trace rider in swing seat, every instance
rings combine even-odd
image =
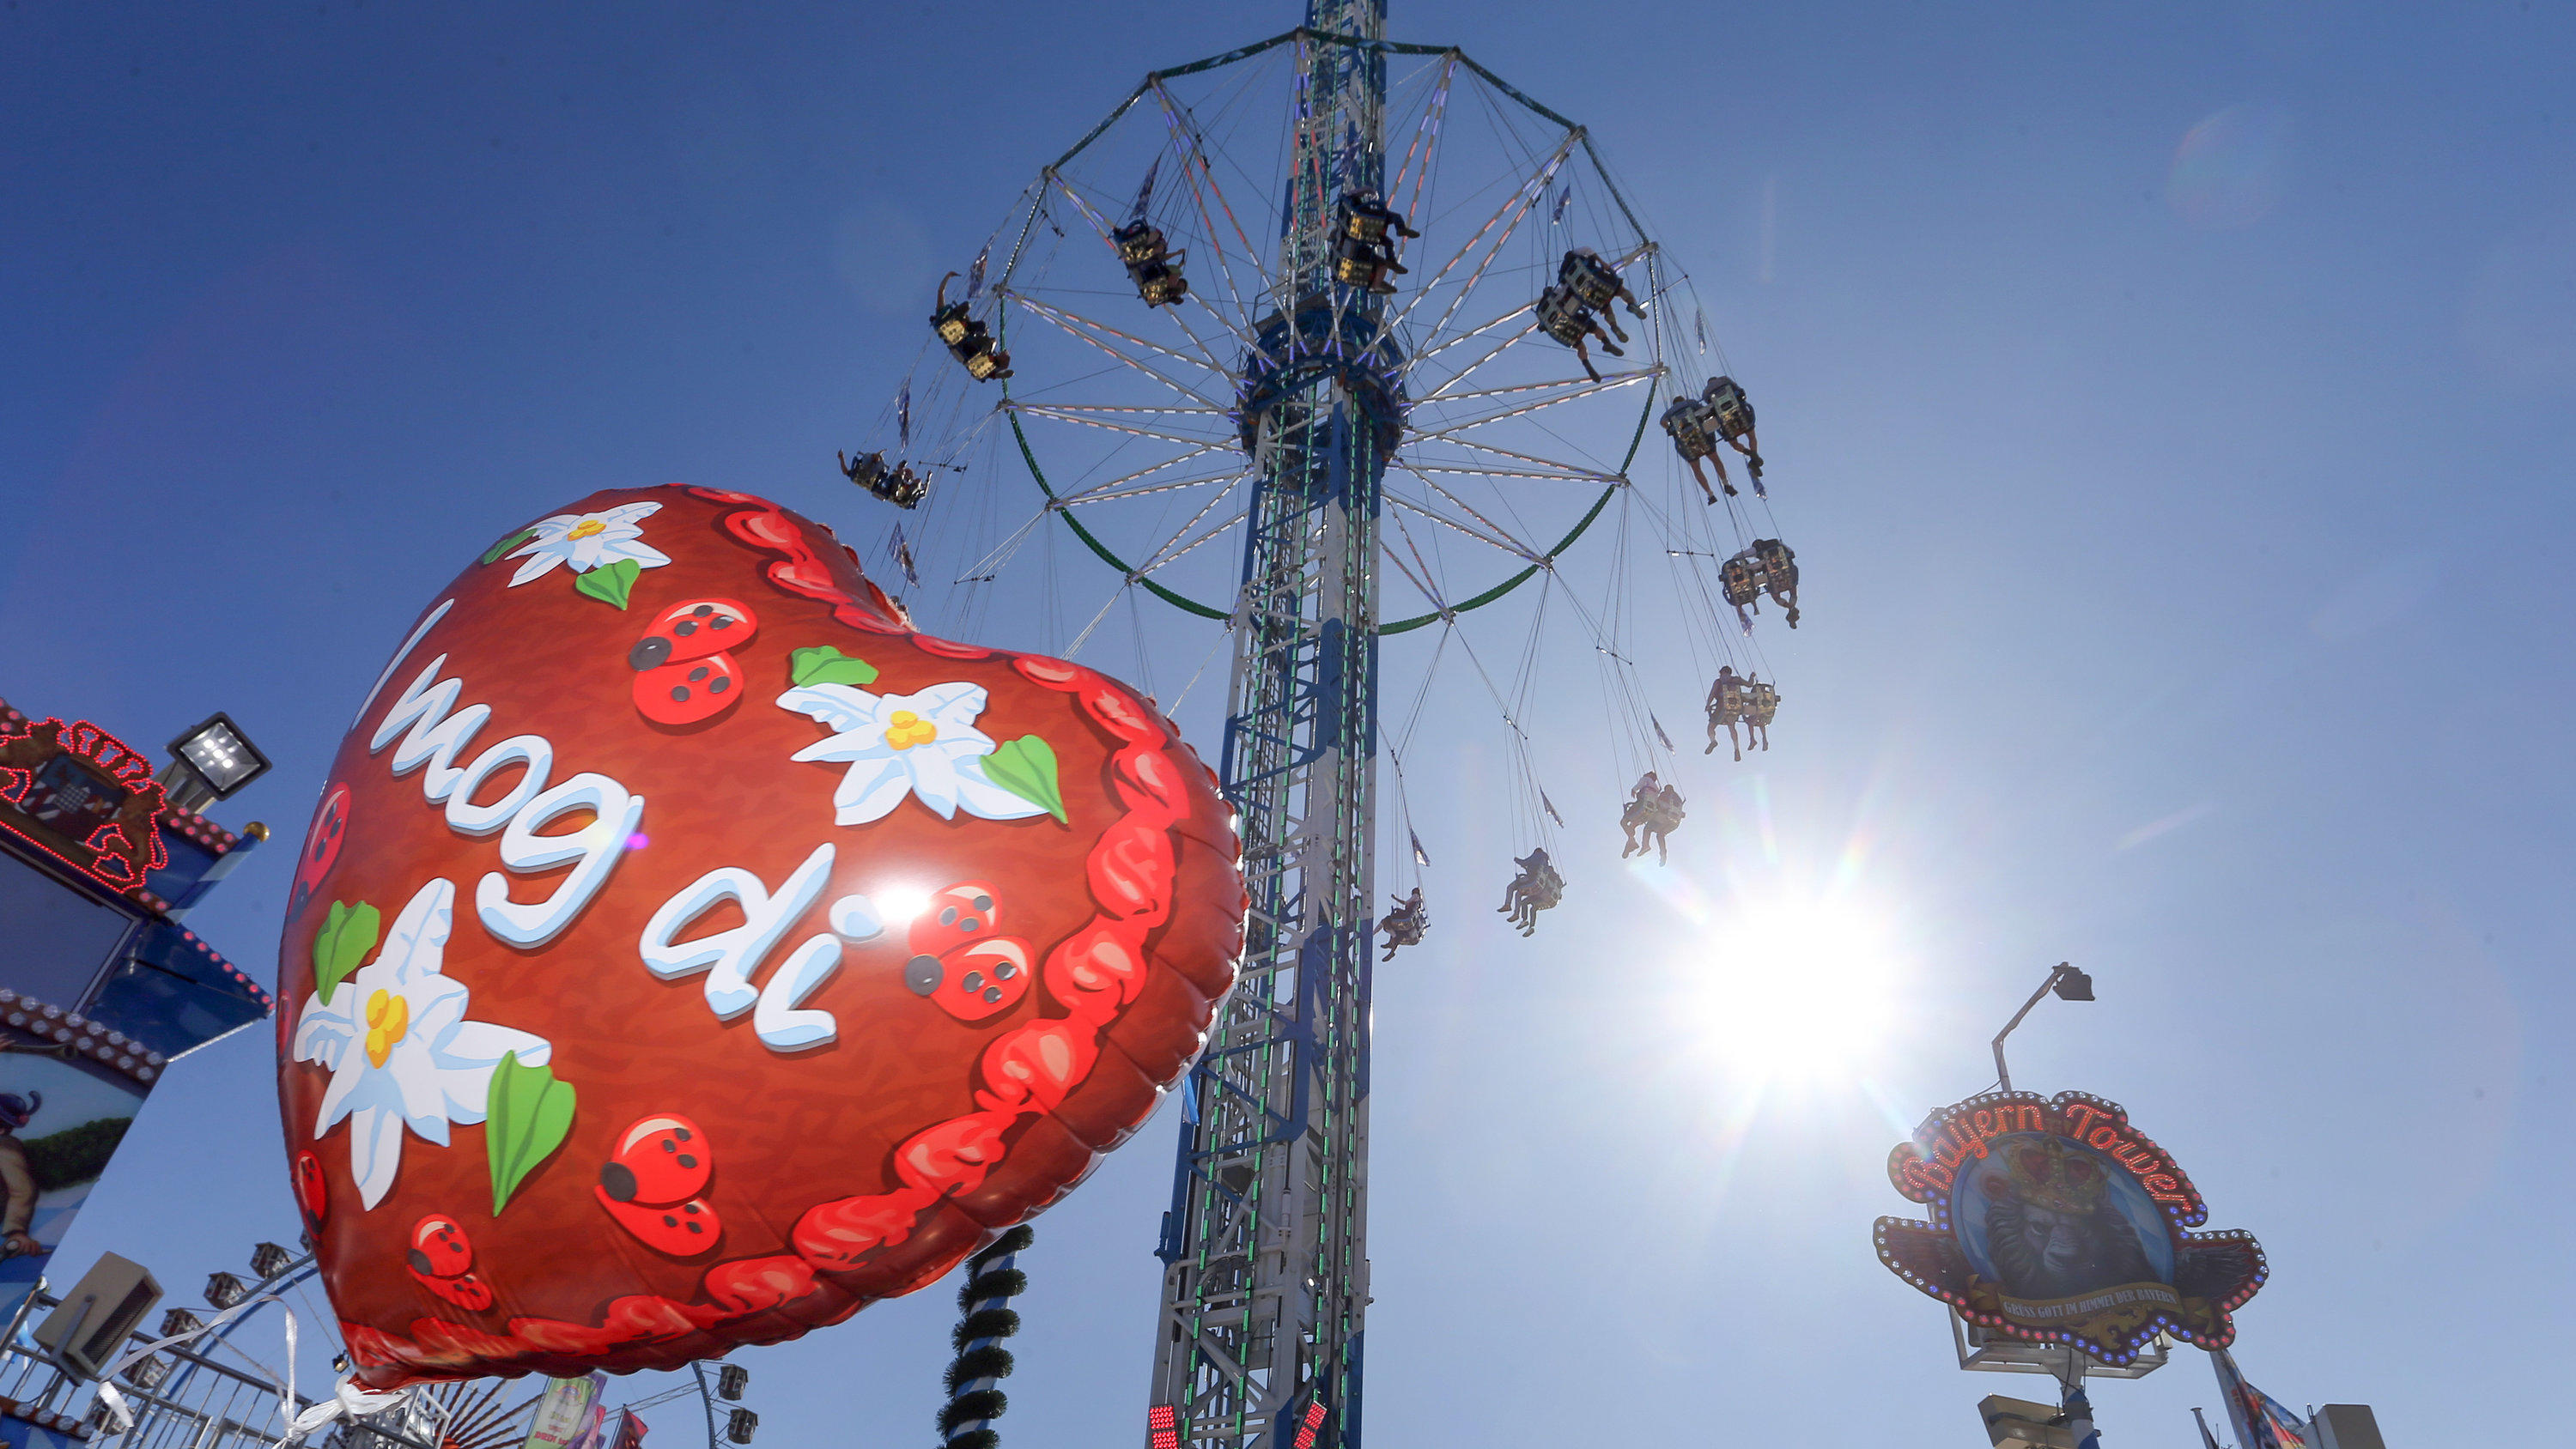
[[[1619,331],[1616,322],[1608,316],[1612,301],[1624,302],[1632,316],[1642,319],[1644,314],[1636,299],[1616,270],[1596,252],[1588,248],[1577,248],[1567,252],[1561,261],[1558,282],[1571,290],[1588,306],[1601,310],[1614,331]]]
[[[1728,444],[1745,457],[1758,494],[1762,491],[1763,461],[1758,450],[1754,409],[1740,386],[1729,377],[1722,376],[1710,379],[1701,396],[1713,415],[1716,431]]]
[[[1676,451],[1688,464],[1709,505],[1717,504],[1719,494],[1711,490],[1701,465],[1704,458],[1714,465],[1726,495],[1734,496],[1737,492],[1728,478],[1722,458],[1718,457],[1713,414],[1703,400],[1687,396],[1675,396],[1661,417],[1660,424],[1672,439]]]
[[[996,351],[986,323],[969,317],[967,302],[947,303],[944,294],[946,281],[958,275],[953,271],[941,280],[930,324],[935,335],[976,380],[1000,380],[1011,376],[1009,353]]]
[[[1575,351],[1582,367],[1595,383],[1602,379],[1588,356],[1587,343],[1597,339],[1604,350],[1615,356],[1624,355],[1584,304],[1569,288],[1552,286],[1545,289],[1534,306],[1540,330],[1553,339]]]

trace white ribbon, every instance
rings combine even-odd
[[[264,1295],[241,1302],[194,1329],[152,1341],[125,1353],[100,1376],[98,1397],[115,1422],[115,1433],[121,1436],[136,1427],[134,1414],[112,1380],[136,1362],[163,1348],[179,1345],[209,1333],[262,1303],[276,1303],[285,1319],[286,1371],[278,1411],[288,1427],[279,1449],[288,1449],[325,1424],[344,1418],[354,1419],[394,1409],[412,1397],[414,1389],[407,1387],[383,1393],[362,1387],[345,1371],[338,1377],[333,1396],[297,1413],[295,1378],[299,1324],[292,1308],[274,1295]],[[253,1358],[253,1365],[269,1373],[273,1387],[278,1376]]]

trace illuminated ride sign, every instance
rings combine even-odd
[[[2130,1363],[2159,1332],[2214,1350],[2234,1341],[2232,1313],[2258,1291],[2268,1274],[2259,1244],[2244,1231],[2194,1234],[2208,1216],[2201,1198],[2170,1154],[2131,1126],[2121,1106],[2077,1091],[2050,1097],[2011,1092],[1982,1094],[1933,1114],[1890,1154],[1889,1173],[1899,1192],[1931,1209],[1931,1222],[1880,1217],[1873,1232],[1879,1258],[1893,1273],[1993,1335],[2067,1345],[2111,1365]]]

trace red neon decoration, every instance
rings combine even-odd
[[[142,888],[149,872],[168,865],[168,853],[155,825],[167,808],[162,788],[153,778],[149,759],[88,720],[66,724],[56,717],[33,723],[12,709],[0,723],[0,827],[118,894],[131,895],[156,911],[167,906]]]
[[[2170,1153],[2130,1125],[2121,1106],[2079,1091],[2053,1097],[1996,1091],[1938,1110],[1890,1154],[1888,1173],[1900,1193],[1932,1208],[1931,1222],[1879,1218],[1873,1235],[1880,1261],[1906,1283],[1953,1306],[1963,1318],[1993,1332],[2029,1341],[2070,1343],[2107,1364],[2130,1363],[2159,1331],[2208,1348],[2226,1347],[2235,1337],[2231,1314],[2258,1291],[2269,1273],[2259,1245],[2244,1232],[2193,1233],[2208,1217],[2201,1197]]]

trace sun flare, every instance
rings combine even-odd
[[[1691,949],[1691,968],[1699,973],[1687,998],[1690,1032],[1723,1068],[1768,1080],[1821,1082],[1863,1075],[1890,1035],[1901,970],[1892,936],[1878,916],[1853,901],[1794,896],[1738,897],[1714,906],[1709,923],[1717,928]]]

